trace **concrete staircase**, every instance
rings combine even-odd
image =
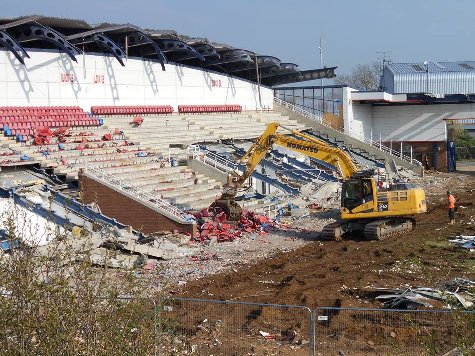
[[[274,102],[274,110],[298,122],[302,125],[310,128],[314,133],[335,143],[346,147],[350,150],[366,155],[370,159],[384,163],[387,171],[391,174],[395,174],[396,166],[400,166],[412,170],[417,173],[420,173],[420,162],[414,160],[411,162],[407,159],[401,159],[395,152],[391,153],[387,152],[390,150],[380,150],[377,146],[371,145],[347,135],[317,121],[299,110],[294,111],[288,106],[278,102]]]

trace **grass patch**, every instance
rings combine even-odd
[[[429,240],[424,242],[428,247],[435,248],[449,248],[453,246],[450,242],[446,241],[447,240],[439,241]]]

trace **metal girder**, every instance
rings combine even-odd
[[[8,28],[16,27],[29,23],[33,23],[40,19],[42,17],[40,16],[31,16],[33,17],[28,17],[20,19],[16,21],[10,22],[0,26],[0,29],[2,29],[4,30]]]
[[[237,68],[233,68],[228,71],[229,73],[244,72],[249,72],[250,76],[255,79],[256,77],[256,66],[255,62],[257,59],[257,68],[259,71],[261,78],[268,75],[279,71],[281,62],[278,58],[270,56],[259,56],[255,55],[251,56],[252,62],[246,62],[249,63],[245,66],[242,66]]]
[[[289,75],[293,75],[302,76],[300,71],[298,68],[298,66],[292,63],[282,63],[277,71],[271,70],[260,74],[261,79],[262,78],[268,78],[282,76]]]
[[[333,78],[336,76],[334,72],[337,67],[331,67],[329,68],[318,69],[303,71],[301,72],[303,77],[304,78],[300,81],[305,81],[319,79],[328,79]]]
[[[104,49],[115,57],[122,66],[126,66],[123,62],[123,58],[125,58],[125,53],[123,49],[116,43],[111,39],[109,37],[102,33],[97,33],[92,36],[94,40],[94,42]]]
[[[301,72],[288,72],[286,73],[282,73],[278,75],[270,77],[263,78],[261,82],[265,85],[271,86],[280,85],[297,82],[301,81],[302,77]]]
[[[90,42],[94,35],[101,35],[105,36],[105,33],[110,33],[115,32],[115,34],[122,34],[127,37],[127,47],[134,47],[140,45],[145,45],[150,44],[153,48],[154,52],[149,54],[155,55],[161,64],[162,70],[166,70],[164,64],[168,60],[155,42],[138,27],[128,24],[126,25],[120,25],[98,28],[88,31],[67,36],[67,39],[79,44]],[[102,46],[102,42],[97,44]]]
[[[195,57],[202,61],[205,61],[205,58],[193,48],[184,42],[179,40],[171,39],[157,39],[158,45],[163,53],[172,52],[180,52],[188,54],[188,58],[180,58],[181,60],[190,58]]]
[[[17,42],[25,42],[35,40],[40,40],[48,42],[53,44],[59,48],[67,54],[73,61],[77,62],[75,55],[80,53],[80,50],[75,47],[74,45],[69,42],[58,32],[50,28],[37,23],[33,24],[25,24],[19,31],[17,38]]]
[[[281,62],[278,58],[270,56],[256,56],[253,58],[257,58],[258,68],[273,67],[280,67]]]
[[[254,62],[248,52],[244,50],[240,49],[232,49],[224,51],[221,55],[220,53],[220,57],[221,58],[206,64],[210,66],[228,64],[240,62],[245,62],[254,63]]]
[[[23,53],[24,57],[30,58],[28,54],[24,48],[13,38],[7,33],[4,31],[0,30],[0,45],[8,49],[18,60],[21,64],[25,65],[24,60],[20,53]]]
[[[152,46],[159,61],[163,65],[167,60],[167,59],[162,51],[158,45],[143,32],[139,30],[135,30],[132,34],[127,36],[128,40],[127,41],[129,47],[132,47],[140,45],[150,45]]]
[[[191,45],[194,49],[204,57],[206,58],[209,57],[219,58],[219,55],[214,47],[207,43],[197,43]]]

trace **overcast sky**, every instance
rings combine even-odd
[[[122,23],[131,23],[143,28],[168,29],[193,37],[205,37],[212,41],[250,50],[259,54],[276,56],[283,62],[297,63],[301,70],[320,68],[319,38],[323,35],[324,47],[324,66],[338,66],[337,74],[348,74],[356,65],[375,62],[382,55],[377,52],[389,52],[394,62],[475,60],[475,44],[473,38],[475,31],[475,0],[442,1],[438,0],[344,0],[325,1],[321,0],[215,0],[154,0],[77,0],[73,1],[59,0],[2,0],[2,17],[12,17],[36,14],[84,20],[91,24],[103,22]]]

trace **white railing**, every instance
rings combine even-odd
[[[415,165],[422,166],[422,163],[414,158],[413,157],[413,149],[411,145],[410,148],[410,156],[404,155],[403,152],[402,147],[402,143],[400,143],[400,150],[398,151],[395,150],[390,147],[387,146],[382,144],[382,141],[375,141],[369,138],[364,137],[359,140],[384,152],[389,155],[396,157]]]
[[[324,121],[323,120],[323,115],[319,114],[315,114],[307,110],[303,109],[303,108],[292,103],[288,102],[274,96],[274,100],[279,104],[287,108],[292,111],[297,113],[309,119],[325,125]]]
[[[399,158],[412,164],[422,166],[421,162],[412,157],[413,150],[411,146],[410,151],[410,156],[404,155],[402,152],[402,145],[399,151],[394,150],[391,148],[383,145],[381,141],[374,141],[371,139],[363,137],[357,137],[345,132],[342,132],[336,129],[323,120],[323,115],[319,114],[315,114],[301,107],[276,97],[274,97],[274,101],[290,110],[330,128],[343,134],[349,137],[356,139],[365,143],[389,155]]]
[[[228,173],[232,171],[237,169],[238,165],[236,163],[210,151],[201,150],[199,146],[195,145],[189,145],[188,148],[189,155],[194,159],[200,160],[208,165],[213,167],[225,173]]]
[[[104,183],[112,185],[117,189],[130,194],[142,201],[153,206],[159,210],[173,216],[183,222],[190,221],[190,216],[181,210],[164,200],[147,192],[125,180],[110,174],[106,174],[104,170],[95,168],[91,166],[85,165],[84,170],[96,179]]]

